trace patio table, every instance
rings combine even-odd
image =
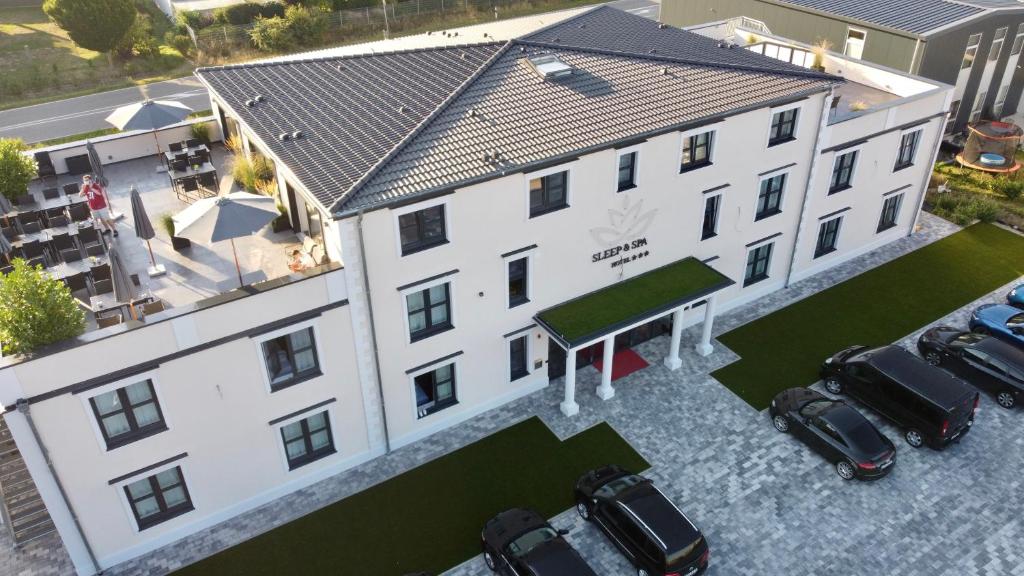
[[[205,151],[210,152],[210,149],[205,144],[201,144],[195,147],[185,148],[176,152],[168,150],[164,150],[164,155],[167,162],[169,163],[173,161],[175,156],[181,154],[193,155],[201,151]]]
[[[106,256],[100,256],[98,257],[89,257],[81,260],[70,262],[59,262],[45,269],[54,279],[60,279],[80,273],[89,273],[92,267],[110,263]]]

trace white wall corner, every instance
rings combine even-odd
[[[325,278],[328,295],[328,301],[332,303],[338,302],[344,300],[348,297],[348,290],[346,277],[347,273],[346,269],[327,273]]]
[[[0,406],[11,406],[15,404],[17,400],[26,396],[13,367],[9,367],[0,371]]]

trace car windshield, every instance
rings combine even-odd
[[[678,564],[682,564],[687,563],[698,549],[703,541],[703,537],[699,536],[694,542],[683,548],[667,555],[666,560],[668,567],[674,567]]]
[[[869,422],[865,421],[856,425],[852,428],[843,432],[843,436],[846,437],[848,444],[865,452],[874,453],[886,448],[879,434]]]
[[[826,399],[822,399],[813,401],[803,406],[800,410],[801,415],[808,417],[816,416],[826,411],[831,407],[834,402]]]
[[[967,344],[973,344],[985,339],[985,335],[969,332],[961,335],[956,338],[955,341],[960,343]]]
[[[1007,325],[1012,327],[1017,326],[1024,324],[1024,313],[1020,313],[1022,314],[1017,314],[1011,317],[1007,321]]]
[[[645,478],[635,475],[628,475],[612,480],[594,492],[596,496],[606,498],[612,497],[629,488],[644,482]]]
[[[509,552],[516,557],[521,557],[527,554],[539,545],[557,538],[558,536],[557,532],[549,527],[545,526],[526,533],[518,537],[508,545]]]

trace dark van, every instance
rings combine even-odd
[[[946,372],[931,365],[898,346],[891,345],[877,348],[855,346],[844,350],[827,359],[820,370],[827,391],[834,394],[847,394],[875,410],[903,429],[907,443],[915,448],[926,444],[935,449],[941,449],[954,441],[958,441],[971,429],[980,396],[972,387]]]

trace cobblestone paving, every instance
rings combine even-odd
[[[664,336],[634,348],[652,365],[616,382],[616,397],[604,402],[595,395],[600,374],[590,366],[579,371],[576,383],[580,414],[568,419],[558,411],[562,381],[554,381],[548,388],[281,499],[105,572],[113,576],[163,574],[338,500],[533,415],[538,415],[563,439],[600,421],[607,421],[653,464],[647,473],[704,529],[712,548],[712,575],[780,574],[788,576],[876,574],[1005,576],[1024,573],[1024,561],[1018,547],[1024,533],[1019,514],[1024,502],[1020,473],[1024,468],[1024,438],[1017,431],[1024,416],[999,408],[991,398],[984,397],[976,428],[960,443],[942,453],[908,448],[894,428],[870,416],[898,445],[898,463],[889,477],[874,483],[843,482],[825,461],[788,436],[777,433],[767,420],[707,374],[738,357],[715,341],[715,354],[703,358],[692,351],[701,326],[683,332],[683,368],[672,373],[661,364],[669,344]],[[921,232],[723,315],[716,322],[716,335],[956,231],[955,226],[923,213]],[[571,509],[554,518],[554,525],[573,529],[569,537],[601,576],[632,574],[632,570],[594,527],[582,523]],[[72,573],[58,541],[52,539],[18,553],[0,553],[0,574],[50,575]],[[475,576],[489,573],[476,557],[446,573],[450,576]],[[940,322],[964,326],[972,304]],[[980,301],[1000,301],[1007,289],[1001,288]]]

